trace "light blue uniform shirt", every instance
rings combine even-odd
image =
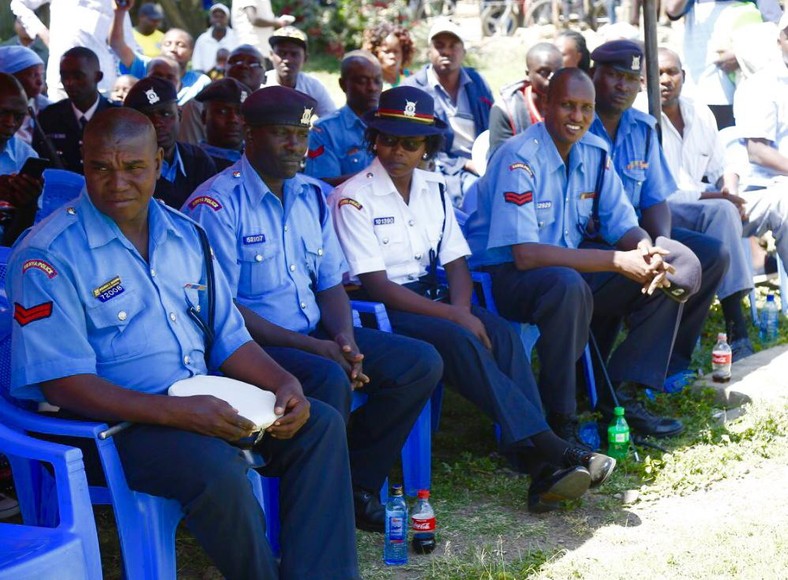
[[[268,189],[244,155],[241,160],[199,187],[185,203],[182,210],[203,225],[208,234],[220,265],[234,291],[237,301],[276,325],[301,333],[309,333],[315,329],[320,320],[320,313],[315,294],[340,284],[347,267],[333,227],[329,212],[319,188],[298,174],[284,182],[284,204]]]
[[[306,162],[305,173],[316,178],[332,178],[347,174],[355,174],[369,165],[375,157],[368,152],[364,136],[367,125],[346,105],[336,112],[316,122],[309,135],[309,148]]]
[[[495,153],[489,163],[484,177],[478,181],[478,205],[466,223],[468,241],[472,251],[471,267],[513,262],[512,244],[537,243],[577,249],[584,238],[585,227],[591,217],[599,171],[603,171],[599,209],[602,238],[613,245],[629,230],[639,224],[634,209],[628,201],[620,180],[609,164],[604,162],[607,146],[598,138],[588,133],[572,147],[568,159],[568,171],[543,123],[539,123],[506,141]]]
[[[613,164],[624,186],[626,193],[639,216],[643,210],[665,201],[678,187],[669,169],[655,129],[656,122],[653,117],[636,109],[630,108],[623,113],[617,131],[615,143],[612,142],[601,121],[596,114],[589,131],[601,138],[607,143],[612,155]]]
[[[37,383],[79,374],[94,374],[123,387],[146,393],[163,393],[174,382],[218,368],[236,350],[251,339],[220,269],[216,267],[215,338],[208,366],[204,358],[204,334],[188,315],[189,300],[207,314],[207,293],[184,285],[205,284],[205,262],[195,226],[189,219],[154,200],[149,205],[149,259],[147,263],[110,218],[98,211],[84,191],[71,207],[64,206],[36,226],[17,242],[7,269],[7,292],[15,311],[12,326],[12,394],[17,397],[44,400]]]
[[[37,153],[30,145],[19,139],[17,135],[13,135],[6,143],[5,147],[0,152],[0,175],[6,175],[18,173],[28,158],[33,157],[38,157]]]
[[[162,159],[161,177],[170,183],[174,183],[177,177],[177,173],[179,172],[186,177],[186,173],[184,168],[182,159],[179,152],[179,148],[176,143],[174,151],[173,160],[171,164]]]

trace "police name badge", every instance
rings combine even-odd
[[[102,302],[106,302],[111,299],[124,292],[124,289],[121,283],[121,278],[118,275],[92,291],[95,298]]]

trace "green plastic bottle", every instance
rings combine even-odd
[[[614,417],[608,428],[608,449],[607,454],[617,460],[621,460],[626,458],[628,454],[630,443],[630,434],[629,427],[624,416],[625,412],[624,407],[614,407]]]

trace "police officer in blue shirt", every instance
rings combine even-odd
[[[442,361],[434,348],[426,343],[373,329],[353,328],[350,304],[341,280],[347,268],[322,191],[297,173],[306,150],[309,125],[316,101],[307,95],[283,86],[270,86],[254,92],[243,104],[246,150],[241,160],[198,189],[182,208],[205,227],[251,334],[271,357],[301,380],[306,393],[330,404],[348,418],[352,390],[360,388],[370,399],[349,417],[349,445],[357,528],[380,532],[384,530],[385,514],[377,493],[398,456],[404,442],[442,373]]]
[[[629,333],[610,358],[609,369],[613,380],[657,387],[663,384],[681,305],[655,289],[668,285],[667,275],[672,268],[662,258],[666,254],[641,227],[615,172],[610,167],[605,143],[587,132],[594,115],[594,86],[580,69],[561,69],[551,78],[544,121],[509,139],[493,156],[485,176],[479,182],[478,207],[466,223],[473,265],[492,272],[495,303],[506,318],[536,324],[541,332],[537,347],[541,366],[539,387],[551,427],[566,439],[575,428],[575,366],[588,340],[592,316],[629,316]],[[632,423],[631,428],[662,436],[682,429],[679,421],[665,420],[656,426]],[[600,236],[616,249],[603,250],[578,248],[585,238]]]
[[[369,165],[373,158],[365,146],[364,137],[366,126],[362,118],[368,112],[377,108],[382,88],[382,76],[381,67],[377,59],[369,51],[356,50],[345,55],[342,61],[339,84],[347,98],[347,104],[334,113],[318,120],[310,133],[305,173],[334,185],[338,185]]]
[[[86,127],[84,157],[86,189],[71,207],[64,207],[32,229],[15,247],[8,268],[8,298],[15,306],[12,333],[12,395],[51,403],[70,413],[92,419],[135,423],[113,437],[131,489],[177,500],[188,514],[185,521],[225,578],[358,578],[345,430],[340,416],[326,404],[306,399],[297,380],[273,362],[251,338],[220,268],[211,276],[198,228],[191,220],[151,199],[163,158],[153,126],[143,114],[123,107],[99,112]],[[249,436],[255,425],[222,400],[209,396],[167,397],[167,387],[177,381],[207,373],[210,369],[275,393],[278,418],[256,447],[266,460],[263,474],[282,477],[281,510],[283,516],[281,565],[277,563],[265,539],[265,516],[249,485],[242,453],[230,443]],[[320,514],[315,498],[331,497],[331,517]],[[213,329],[208,326],[209,299],[215,312]]]
[[[672,227],[670,210],[666,201],[678,188],[665,159],[655,128],[656,122],[654,118],[631,107],[640,89],[643,53],[637,42],[618,40],[602,44],[591,55],[595,63],[593,78],[596,91],[596,116],[589,131],[601,138],[609,145],[614,166],[623,183],[626,193],[638,214],[642,227],[655,239],[659,236],[672,239],[689,248],[700,260],[702,273],[700,290],[684,305],[681,321],[669,367],[669,374],[685,371],[689,366],[693,352],[715,294],[730,263],[729,253],[719,240],[705,234],[684,228]],[[601,325],[596,333],[602,344],[612,345],[618,324],[611,321],[610,329],[602,330]],[[633,408],[629,414],[640,411]]]
[[[201,115],[202,121],[205,127],[205,140],[200,142],[200,146],[213,160],[218,171],[225,169],[240,159],[243,151],[243,132],[241,110],[241,105],[252,92],[250,88],[234,78],[228,77],[213,82],[204,89],[195,97],[195,101],[203,104]]]

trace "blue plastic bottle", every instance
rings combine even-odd
[[[384,562],[388,565],[403,565],[408,563],[408,544],[407,540],[408,528],[408,518],[407,509],[401,485],[393,485],[392,494],[386,505],[385,537],[384,546]]]
[[[761,322],[759,335],[762,342],[771,342],[777,339],[778,333],[778,310],[775,302],[775,298],[773,294],[769,294],[764,308],[761,313]]]

